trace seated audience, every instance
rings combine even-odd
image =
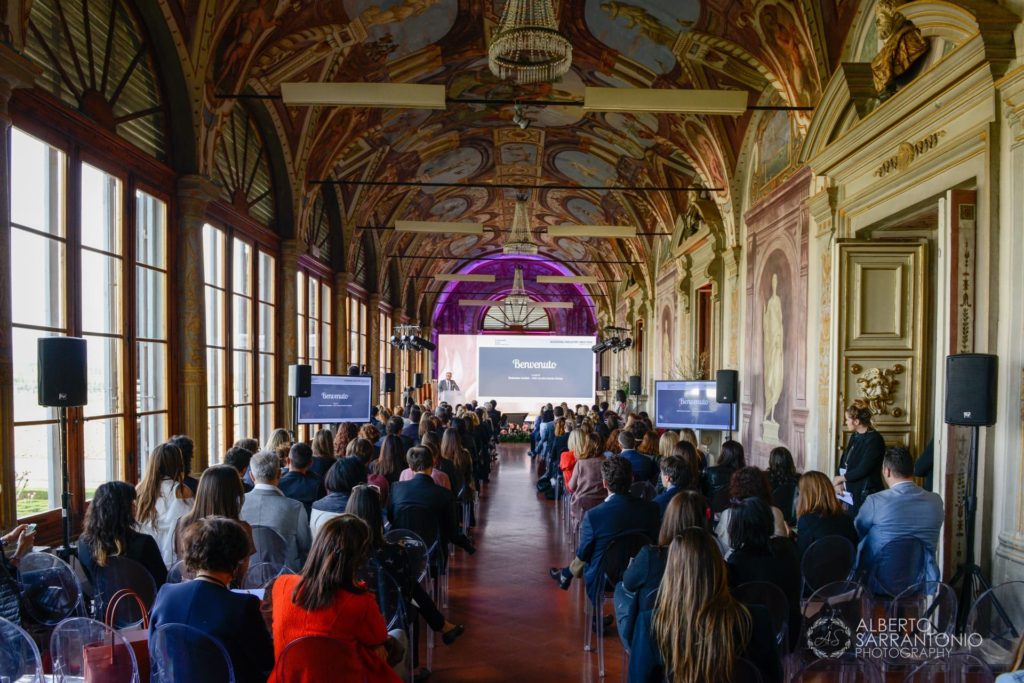
[[[302,504],[285,496],[278,487],[280,476],[278,453],[270,451],[261,451],[253,456],[250,467],[256,483],[253,490],[245,495],[245,500],[241,512],[241,518],[253,526],[263,526],[271,528],[283,537],[286,543],[286,565],[293,570],[298,570],[311,544],[311,533],[307,514]]]
[[[702,491],[712,507],[713,512],[718,513],[724,510],[728,505],[728,490],[730,481],[734,472],[746,466],[743,447],[736,441],[728,440],[723,443],[720,452],[717,465],[705,468],[703,475]]]
[[[227,465],[216,465],[206,469],[201,476],[194,503],[190,512],[180,518],[175,531],[175,545],[178,558],[183,557],[185,552],[184,538],[187,527],[198,520],[215,516],[237,521],[245,531],[249,540],[251,552],[255,551],[250,523],[241,520],[240,513],[245,496],[240,480],[234,475],[236,470]]]
[[[660,442],[657,432],[652,430],[644,430],[639,439],[636,449],[642,455],[648,456],[655,461],[656,466],[657,460],[661,457]]]
[[[377,487],[381,495],[382,501],[386,502],[389,492],[390,485],[385,477],[375,473],[373,467],[375,452],[372,442],[365,439],[358,439],[348,442],[347,451],[347,457],[355,457],[362,465],[366,473],[366,482],[373,486]]]
[[[184,468],[184,477],[182,482],[194,495],[196,491],[198,483],[197,479],[191,476],[191,467],[194,451],[194,443],[192,439],[185,435],[177,435],[169,438],[167,442],[176,447],[181,451]]]
[[[464,626],[452,624],[446,620],[429,594],[418,580],[411,559],[404,546],[398,543],[389,543],[384,540],[383,511],[378,493],[369,486],[361,485],[354,489],[347,505],[346,512],[357,516],[367,524],[370,532],[370,554],[401,588],[403,595],[408,596],[431,629],[441,634],[445,644],[450,645],[465,631]]]
[[[99,485],[86,512],[82,532],[77,543],[78,557],[90,580],[94,580],[96,567],[105,567],[109,557],[124,557],[139,563],[150,573],[157,587],[165,584],[167,573],[157,542],[150,536],[137,531],[137,524],[133,514],[133,508],[137,495],[135,488],[126,482],[112,481]]]
[[[314,458],[311,447],[303,442],[297,442],[290,448],[288,460],[288,468],[279,481],[278,487],[284,495],[303,504],[308,515],[314,502],[325,495],[324,485],[321,477],[311,471]]]
[[[569,504],[574,527],[578,527],[581,523],[585,512],[603,502],[608,495],[602,479],[602,465],[604,458],[600,453],[600,437],[595,433],[583,435],[580,449],[577,453],[577,461],[568,485],[573,494]]]
[[[258,440],[251,438],[240,438],[232,446],[232,448],[241,448],[247,451],[252,455],[260,450]]]
[[[797,518],[797,543],[800,557],[816,541],[827,536],[837,535],[848,539],[856,547],[859,540],[853,521],[843,508],[835,493],[831,480],[823,472],[811,471],[801,475],[798,483]]]
[[[372,464],[371,471],[385,478],[389,485],[393,485],[399,481],[399,477],[406,466],[405,454],[406,450],[403,446],[399,437],[395,435],[385,436],[379,449],[380,455]]]
[[[451,491],[456,492],[453,488],[451,481],[447,473],[442,468],[438,466],[439,461],[442,461],[440,449],[431,439],[419,447],[425,448],[429,451],[433,465],[431,472],[431,477],[436,484]],[[399,477],[399,481],[407,481],[411,479],[415,476],[415,472],[410,468],[404,468]],[[444,459],[444,468],[451,468],[451,463]]]
[[[447,543],[451,543],[464,549],[471,554],[476,551],[474,545],[459,529],[456,522],[454,494],[449,490],[436,484],[431,476],[433,469],[433,460],[429,450],[422,447],[413,447],[408,454],[408,464],[414,475],[411,479],[393,484],[387,506],[387,515],[393,526],[397,524],[409,510],[425,508],[432,513],[440,536],[441,548]]]
[[[661,482],[664,492],[655,497],[653,502],[658,505],[660,517],[664,517],[666,509],[673,498],[685,491],[693,490],[696,484],[697,474],[693,463],[677,455],[670,455],[660,460]],[[689,444],[684,443],[684,448],[689,448]]]
[[[619,454],[622,448],[619,441],[619,435],[622,430],[617,428],[611,430],[605,441],[603,453],[604,457],[608,457]],[[610,412],[609,417],[613,416],[615,414]],[[608,419],[607,422],[613,422],[613,419]]]
[[[633,477],[633,481],[646,481],[653,482],[657,474],[657,467],[655,461],[650,457],[639,452],[635,449],[636,443],[635,437],[630,431],[624,430],[618,434],[618,443],[621,448],[619,455],[627,459],[631,463]]]
[[[888,489],[868,496],[854,521],[860,540],[858,567],[869,568],[883,547],[896,538],[910,536],[921,540],[927,547],[930,554],[926,581],[938,581],[940,576],[935,557],[935,552],[938,545],[940,529],[944,520],[943,503],[938,494],[924,490],[913,482],[913,461],[907,449],[895,446],[886,452],[882,465],[882,474]]]
[[[680,432],[680,440],[690,443],[698,457],[698,467],[699,471],[702,475],[708,466],[709,462],[708,452],[702,448],[695,431],[690,428],[683,428]]]
[[[781,664],[777,654],[770,616],[766,608],[742,606],[729,592],[726,567],[716,542],[709,534],[698,528],[689,528],[673,539],[669,547],[664,575],[653,610],[639,615],[634,629],[633,646],[629,663],[629,682],[634,683],[659,683],[663,681],[695,683],[731,681],[737,660],[742,657],[754,664],[766,683],[775,683],[782,680]]]
[[[767,476],[763,471],[755,467],[744,467],[734,473],[730,482],[729,493],[732,501],[741,501],[750,497],[757,497],[768,506],[773,517],[774,536],[789,536],[789,529],[782,511],[772,505]],[[733,507],[731,506],[722,512],[715,528],[716,535],[720,543],[724,556],[728,559],[733,545],[730,539],[730,519],[733,513]]]
[[[332,432],[328,429],[320,429],[313,438],[311,445],[313,457],[310,471],[320,477],[323,478],[335,461],[333,442],[334,438]]]
[[[21,604],[20,599],[22,590],[17,578],[18,567],[22,558],[32,550],[35,537],[35,529],[30,529],[28,524],[19,524],[8,533],[0,538],[0,547],[9,547],[14,544],[15,550],[10,556],[0,550],[0,617],[16,625],[21,625]]]
[[[239,478],[245,492],[252,490],[252,485],[243,480],[248,474],[248,469],[253,453],[243,447],[233,446],[224,456],[223,463],[234,468],[238,473]]]
[[[658,458],[661,459],[673,454],[676,445],[680,439],[678,432],[671,430],[666,430],[661,436],[658,442]]]
[[[645,501],[630,495],[630,488],[633,482],[632,469],[628,460],[621,456],[612,456],[601,463],[602,481],[609,494],[606,501],[587,511],[582,520],[579,544],[574,558],[568,567],[562,569],[552,568],[549,573],[566,591],[573,577],[584,577],[587,594],[592,600],[601,591],[605,590],[604,577],[600,573],[603,556],[609,542],[615,537],[625,533],[636,532],[645,534],[652,539],[656,537],[660,522],[657,507],[653,502]]]
[[[334,444],[334,454],[335,458],[346,457],[348,443],[358,438],[359,427],[355,423],[345,422],[338,424],[335,431]]]
[[[728,558],[730,585],[734,587],[753,581],[764,581],[777,586],[786,597],[790,607],[789,614],[790,642],[795,642],[799,634],[800,621],[801,573],[796,547],[792,540],[786,537],[773,536],[773,520],[769,505],[761,497],[747,497],[738,506],[731,508],[729,534],[732,541],[732,551]]]
[[[336,461],[329,471],[325,479],[327,495],[313,503],[310,518],[311,535],[315,538],[327,521],[344,513],[350,496],[355,487],[366,483],[358,459],[354,457],[346,457]]]
[[[219,517],[207,517],[189,526],[183,538],[185,564],[195,575],[195,579],[175,584],[165,584],[158,593],[150,615],[150,639],[157,628],[166,624],[184,624],[197,629],[221,642],[230,656],[236,680],[240,683],[252,683],[265,681],[274,664],[274,654],[272,641],[260,612],[260,602],[255,596],[231,592],[229,586],[233,576],[244,573],[250,553],[250,543],[245,531],[237,521]],[[186,658],[191,654],[184,650],[171,656]]]
[[[279,466],[282,470],[285,467],[291,447],[295,441],[290,431],[282,428],[279,428],[274,430],[264,446],[264,450],[274,452],[278,455],[279,461]]]
[[[574,469],[578,458],[577,454],[582,451],[584,441],[588,433],[581,427],[574,428],[570,433],[567,444],[567,449],[560,456],[559,466],[565,483],[566,492],[572,493],[569,483],[571,481]]]
[[[169,442],[156,447],[151,453],[141,482],[137,485],[136,514],[140,532],[152,536],[158,545],[164,563],[168,568],[175,563],[174,533],[178,519],[191,509],[193,492],[183,485],[185,470],[181,450]]]
[[[787,448],[781,446],[773,448],[769,455],[769,464],[767,472],[769,478],[770,486],[773,491],[781,486],[789,484],[796,484],[799,477],[796,470],[792,454]]]
[[[617,622],[620,626],[619,635],[624,644],[631,647],[634,620],[640,611],[653,609],[653,603],[645,602],[660,585],[664,571],[669,546],[674,538],[690,527],[697,527],[710,532],[709,516],[710,510],[702,495],[693,491],[681,491],[669,503],[662,521],[656,545],[646,545],[630,563],[623,575],[622,580],[616,588],[616,595],[625,590],[634,595],[632,604],[633,610],[629,620],[624,618],[628,615],[618,613],[621,601],[616,599]]]
[[[409,410],[408,416],[409,422],[404,425],[401,432],[401,436],[409,439],[410,442],[414,444],[420,442],[420,423],[423,413],[419,405],[413,404]]]
[[[456,430],[450,428],[445,430],[440,443],[440,463],[447,471],[453,493],[467,495],[475,486],[472,460],[468,451],[462,447],[461,441]],[[424,443],[433,442],[435,438],[432,432],[423,437]]]
[[[345,668],[356,669],[354,681],[399,683],[400,679],[388,665],[387,650],[388,634],[384,620],[373,594],[357,583],[356,571],[366,561],[370,547],[370,533],[366,524],[355,515],[345,514],[326,521],[316,540],[301,574],[283,575],[276,578],[266,592],[264,611],[270,618],[273,636],[273,654],[278,657],[290,643],[307,636],[323,636],[353,644],[357,651],[356,661],[344,662]]]

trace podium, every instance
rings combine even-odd
[[[438,402],[445,402],[453,406],[465,403],[465,398],[463,392],[460,390],[452,390],[448,391],[438,391]]]

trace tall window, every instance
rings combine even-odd
[[[81,486],[87,500],[99,484],[115,478],[135,478],[149,451],[167,437],[167,243],[166,203],[118,175],[86,162],[69,163],[69,153],[17,129],[11,129],[11,177],[14,392],[14,424],[17,513],[20,518],[59,506],[61,486],[56,410],[36,406],[37,339],[68,334],[87,339],[88,405],[69,410],[72,436],[68,451],[73,491]],[[135,208],[129,211],[129,196]]]
[[[349,364],[361,367],[367,363],[367,304],[350,295],[349,300],[349,332],[350,336],[349,353]]]
[[[384,377],[386,373],[394,371],[391,359],[391,353],[392,347],[390,343],[393,328],[391,318],[384,312],[378,312],[379,333],[379,362],[380,382],[379,403],[386,406],[388,398],[384,390]],[[401,391],[400,380],[396,378],[396,393]],[[391,399],[395,398],[394,394]]]
[[[333,299],[331,287],[319,277],[300,271],[297,275],[297,306],[298,316],[297,355],[299,363],[310,365],[314,374],[330,374],[332,370],[332,357],[331,308]]]
[[[240,438],[255,437],[264,442],[275,427],[274,419],[275,343],[274,339],[275,301],[274,279],[275,257],[243,238],[206,223],[203,230],[208,394],[208,438],[210,463],[218,462],[231,443]]]

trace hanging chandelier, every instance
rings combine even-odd
[[[511,79],[520,85],[551,82],[563,76],[571,67],[572,57],[572,47],[567,38],[558,31],[551,0],[508,0],[497,32],[493,35],[489,51],[489,68],[494,75],[503,80]]]
[[[502,301],[502,313],[508,326],[524,326],[532,312],[532,301],[524,287],[523,270],[520,266],[515,266],[514,279],[511,291]]]
[[[507,255],[537,255],[538,247],[532,240],[527,205],[527,196],[519,193],[516,197],[512,224],[509,235],[503,246],[503,253]]]

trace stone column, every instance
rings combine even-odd
[[[404,388],[411,385],[409,371],[409,351],[400,351],[397,347],[389,346],[386,350],[390,355],[391,367],[396,376],[396,393],[391,399],[399,404]],[[401,309],[395,309],[392,313],[391,322],[393,331],[396,326],[403,324]],[[402,372],[402,366],[403,354],[407,355],[405,373]]]
[[[208,418],[203,244],[203,230],[208,206],[218,195],[217,187],[210,179],[200,175],[184,175],[177,180],[177,209],[178,221],[175,294],[177,306],[179,402],[177,414],[173,420],[172,433],[188,434],[195,443],[193,471],[199,472],[208,467],[210,448],[220,448],[220,444],[208,444]]]
[[[366,332],[367,346],[367,362],[369,374],[372,378],[371,397],[375,397],[379,395],[381,385],[379,344],[380,330],[379,318],[380,310],[380,294],[372,293],[368,296],[367,305],[367,328]]]
[[[337,272],[334,277],[333,302],[333,315],[335,335],[334,350],[334,373],[339,374],[347,374],[349,363],[349,328],[348,313],[349,301],[348,286],[351,276],[346,272]]]
[[[277,413],[285,417],[284,427],[293,424],[292,401],[288,394],[288,366],[298,362],[298,341],[299,337],[298,322],[297,285],[298,259],[302,249],[297,239],[288,239],[281,242],[280,271],[282,282],[280,289],[282,299],[278,307],[280,338],[280,344],[278,352],[279,372],[278,385],[284,389],[278,393],[278,406]]]
[[[14,89],[31,86],[40,69],[33,65],[5,44],[0,43],[0,134],[3,142],[0,146],[0,528],[9,529],[16,523],[16,476],[14,458],[14,428],[12,304],[11,269],[10,151],[9,136],[11,121],[8,106]]]

